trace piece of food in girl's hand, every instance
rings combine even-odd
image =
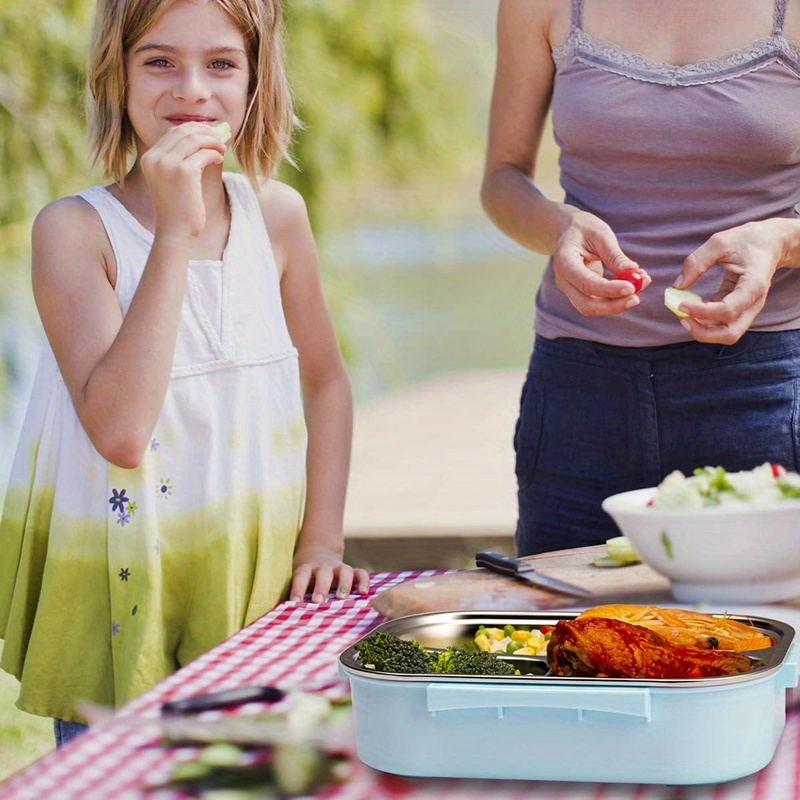
[[[679,305],[684,302],[703,302],[702,297],[695,292],[685,289],[679,289],[672,287],[667,287],[664,293],[664,303],[667,308],[680,318],[687,318],[689,314],[679,309]]]
[[[221,143],[225,144],[231,139],[232,133],[229,123],[226,120],[211,127],[211,132],[219,139]]]
[[[627,268],[621,270],[614,275],[614,280],[624,280],[632,284],[634,288],[634,294],[638,294],[642,290],[644,282],[644,277],[639,270],[632,268]]]

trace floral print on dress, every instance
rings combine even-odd
[[[123,582],[127,582],[130,576],[130,568],[122,568],[118,574],[120,578]]]
[[[151,452],[155,452],[159,449],[160,444],[155,437],[153,437],[150,442],[150,450]]]
[[[112,508],[112,512],[116,512],[118,511],[123,512],[125,509],[125,504],[130,502],[130,498],[126,497],[126,489],[124,488],[120,490],[112,489],[112,495],[108,500]]]
[[[173,487],[170,478],[161,478],[159,483],[156,488],[156,494],[162,499],[166,499],[173,494]]]
[[[118,622],[116,621],[112,621],[111,630],[112,635],[115,636],[119,634],[120,632],[120,626]]]

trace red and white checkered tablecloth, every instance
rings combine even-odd
[[[114,718],[95,726],[60,751],[53,752],[0,784],[0,800],[179,800],[187,795],[170,790],[148,788],[167,780],[176,761],[192,757],[194,751],[155,746],[160,731],[156,723],[162,703],[189,696],[245,686],[270,684],[286,687],[338,678],[338,654],[382,620],[370,606],[368,597],[322,603],[284,603],[120,710]],[[412,779],[388,776],[358,764],[350,781],[319,794],[319,800],[437,800],[490,797],[503,800],[800,800],[800,706],[788,712],[786,726],[771,764],[755,775],[721,785],[672,787],[663,786],[442,779]],[[374,574],[371,595],[411,578],[436,574],[431,571]]]

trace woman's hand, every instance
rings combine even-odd
[[[558,237],[553,256],[553,262],[556,284],[576,309],[586,316],[598,316],[619,314],[638,305],[640,301],[632,284],[626,280],[617,280],[604,277],[604,268],[614,275],[626,269],[634,269],[642,275],[642,291],[650,285],[651,277],[623,253],[611,228],[593,214],[577,210],[569,212],[568,223]]]
[[[323,548],[311,550],[297,549],[293,562],[293,578],[289,596],[291,600],[301,602],[307,593],[311,593],[313,602],[318,603],[324,602],[332,588],[336,586],[336,596],[340,599],[346,598],[354,590],[363,595],[368,594],[370,582],[368,573],[362,569],[355,569],[342,562],[340,553]]]
[[[681,274],[673,286],[686,289],[714,265],[720,265],[724,272],[718,291],[710,301],[701,303],[685,302],[681,306],[689,315],[680,322],[696,341],[712,343],[733,344],[746,332],[764,305],[776,269],[783,265],[787,244],[784,230],[786,223],[797,224],[783,219],[772,219],[749,223],[715,234],[686,258]]]
[[[141,157],[141,168],[149,188],[155,211],[157,232],[169,232],[196,238],[202,234],[206,224],[206,213],[202,192],[202,178],[204,170],[212,164],[222,165],[226,148],[209,124],[190,122],[172,127],[150,148]]]

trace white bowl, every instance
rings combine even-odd
[[[645,563],[672,581],[673,596],[680,602],[706,602],[725,603],[748,602],[777,602],[800,596],[800,499],[788,499],[766,505],[709,507],[689,510],[660,509],[647,506],[656,491],[655,487],[615,494],[603,501],[602,507],[613,519]]]

